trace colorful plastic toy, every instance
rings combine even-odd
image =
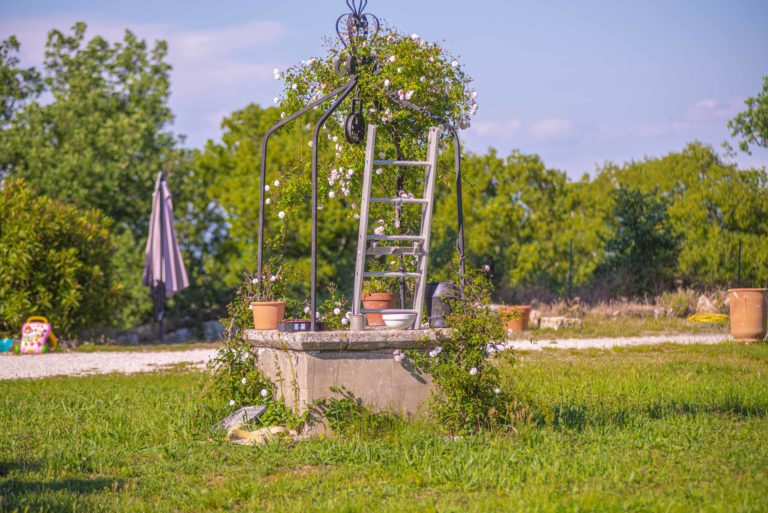
[[[38,354],[53,351],[57,348],[58,341],[53,333],[52,328],[48,320],[44,317],[37,316],[33,316],[28,318],[22,328],[22,339],[19,348],[19,353]],[[50,339],[50,346],[48,343]]]

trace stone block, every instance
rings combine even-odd
[[[256,353],[259,367],[276,386],[278,395],[299,414],[310,408],[315,401],[337,396],[330,387],[344,388],[370,408],[405,414],[418,414],[432,392],[432,378],[416,370],[408,361],[396,362],[392,356],[395,349],[430,349],[436,345],[435,338],[437,330],[370,330],[359,332],[344,331],[307,333],[281,333],[274,331],[248,330],[246,334]]]
[[[559,317],[541,317],[540,324],[540,329],[548,329],[546,328],[557,330],[570,327],[575,328],[581,328],[583,325],[583,321],[577,318]]]

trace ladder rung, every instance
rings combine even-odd
[[[371,277],[394,278],[406,278],[404,277],[413,278],[420,278],[422,274],[415,272],[401,272],[397,271],[395,272],[364,272],[363,275],[365,277]]]
[[[383,198],[374,197],[370,198],[370,202],[385,203],[405,203],[420,204],[424,204],[428,203],[428,200],[419,198]]]
[[[388,313],[395,314],[413,314],[417,313],[416,310],[402,309],[374,309],[362,308],[360,313],[379,313],[390,314]]]
[[[427,166],[432,165],[427,161],[411,161],[389,160],[374,160],[372,165],[383,165],[406,166]]]
[[[424,237],[420,236],[408,235],[377,235],[368,235],[367,240],[380,241],[424,241]]]
[[[424,256],[425,253],[421,247],[407,247],[395,246],[374,246],[366,250],[366,255],[373,256],[380,256],[384,255],[389,256]]]

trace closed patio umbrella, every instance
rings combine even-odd
[[[150,287],[150,293],[153,299],[155,321],[159,323],[160,340],[163,340],[163,323],[165,300],[189,285],[188,279],[175,232],[172,201],[171,195],[167,185],[165,176],[161,171],[158,175],[152,199],[152,209],[149,226],[149,233],[146,248],[146,255],[143,276],[143,284]]]

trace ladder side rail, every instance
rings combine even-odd
[[[355,271],[355,282],[354,286],[352,310],[354,315],[360,315],[362,304],[362,294],[368,239],[369,203],[371,193],[373,169],[373,165],[377,126],[371,123],[368,127],[363,178],[360,218]]]
[[[419,277],[417,282],[413,306],[417,313],[414,329],[421,329],[422,315],[424,305],[430,248],[432,214],[434,199],[435,182],[437,174],[437,168],[439,137],[439,130],[436,126],[429,129],[427,161],[431,163],[426,169],[426,179],[424,197],[427,201],[422,208],[421,233],[423,244],[424,255],[419,259],[418,268]]]

